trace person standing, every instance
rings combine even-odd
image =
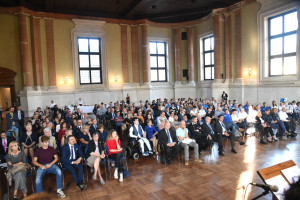
[[[14,107],[11,107],[9,111],[10,112],[6,114],[7,123],[6,128],[7,130],[15,133],[15,137],[17,142],[19,142],[19,120],[17,115],[14,111]]]
[[[22,111],[21,106],[18,106],[16,111],[17,119],[18,117],[19,129],[19,135],[21,139],[22,137],[22,133],[24,129],[24,119],[25,115],[23,109]]]
[[[228,96],[227,92],[226,94],[224,90],[221,96],[222,100],[226,101],[224,102],[227,103]]]

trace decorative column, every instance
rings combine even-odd
[[[133,78],[133,82],[136,83],[140,83],[140,78],[139,61],[139,54],[138,37],[138,27],[137,25],[133,25],[132,27],[131,25],[131,42],[132,60],[132,64]]]
[[[46,36],[47,54],[48,73],[49,85],[51,87],[56,87],[56,72],[55,59],[54,40],[53,21],[53,19],[47,19],[45,20],[46,30]]]
[[[224,13],[225,19],[225,55],[226,61],[225,66],[226,76],[225,74],[226,79],[230,79],[232,78],[231,73],[232,75],[231,65],[232,61],[231,63],[231,15],[228,13]]]
[[[187,60],[188,62],[189,82],[194,82],[194,40],[193,29],[192,27],[188,27],[187,30],[187,46],[188,50],[187,54],[188,60]]]
[[[39,18],[32,16],[31,19],[31,33],[32,53],[32,61],[33,67],[34,83],[35,87],[37,87],[44,86],[43,79],[42,59],[41,52],[41,43],[40,24],[40,18]]]
[[[128,83],[129,81],[129,77],[128,60],[128,52],[127,35],[127,28],[128,26],[124,24],[121,24],[121,41],[122,59],[122,67],[123,79],[123,83]]]
[[[213,16],[214,34],[214,46],[215,44],[214,53],[215,73],[215,79],[221,79],[221,69],[220,52],[221,52],[220,49],[221,48],[220,45],[220,22],[219,15],[215,15]]]
[[[241,37],[241,9],[237,9],[235,13],[235,53],[236,71],[236,78],[238,79],[242,78],[242,63],[241,58],[242,54]]]
[[[174,38],[175,42],[174,40],[175,56],[175,66],[176,78],[176,82],[181,82],[181,60],[180,55],[181,57],[180,52],[180,28],[174,28]]]
[[[28,42],[27,27],[26,16],[22,14],[21,14],[17,17],[19,17],[19,35],[20,41],[21,59],[21,67],[23,82],[23,89],[32,87],[31,83],[30,64],[29,53]]]
[[[149,82],[149,74],[150,70],[149,65],[149,50],[148,39],[147,28],[147,24],[143,24],[142,26],[141,24],[142,32],[142,55],[143,73],[143,82],[144,84],[148,84]]]

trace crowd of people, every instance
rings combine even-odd
[[[15,183],[14,198],[16,198],[17,191],[21,190],[25,196],[27,195],[26,176],[26,162],[36,166],[36,193],[42,192],[42,178],[48,173],[56,175],[57,194],[61,197],[65,197],[62,187],[62,167],[70,172],[77,187],[83,191],[86,187],[83,176],[83,163],[94,169],[92,179],[99,180],[100,184],[105,184],[100,172],[100,161],[108,157],[114,161],[114,178],[122,182],[124,169],[122,159],[127,146],[131,143],[139,144],[141,156],[148,156],[152,154],[161,154],[161,162],[171,164],[181,149],[184,154],[185,165],[189,165],[190,159],[189,149],[193,147],[193,162],[202,163],[201,152],[212,146],[214,142],[218,143],[218,156],[224,156],[223,139],[229,138],[231,145],[231,153],[237,153],[235,146],[236,141],[241,145],[245,144],[241,136],[257,132],[260,136],[260,144],[266,144],[279,141],[278,139],[284,140],[297,135],[295,131],[300,112],[300,102],[293,101],[289,103],[284,100],[278,104],[274,100],[270,106],[267,103],[252,105],[247,101],[245,105],[239,104],[234,100],[227,100],[228,95],[223,94],[220,102],[214,99],[190,98],[155,100],[136,103],[131,103],[128,94],[125,101],[96,104],[92,113],[84,113],[79,109],[83,104],[83,100],[71,110],[68,106],[61,108],[52,100],[51,105],[42,110],[39,106],[31,119],[24,122],[24,113],[19,105],[15,112],[13,106],[6,115],[7,122],[6,131],[1,131],[1,137],[0,150],[1,162],[7,162],[9,171],[16,168],[20,170],[13,170],[12,176]]]

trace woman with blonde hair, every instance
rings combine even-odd
[[[34,148],[37,140],[37,136],[36,133],[33,133],[32,128],[33,127],[29,124],[28,124],[24,127],[26,128],[26,132],[22,134],[22,145],[24,150],[25,156],[26,157],[27,157],[29,152],[31,159],[31,161],[33,161],[34,153]]]
[[[8,165],[8,169],[12,169],[12,168],[22,164],[25,164],[26,162],[25,152],[19,150],[19,146],[17,142],[15,141],[14,141],[9,144],[8,154],[6,156],[7,163]],[[21,190],[23,193],[24,199],[27,195],[27,186],[26,175],[27,171],[25,170],[19,170],[19,171],[15,173],[12,177],[14,181],[15,185],[14,191],[14,195],[13,199],[17,199],[17,194],[18,190]]]

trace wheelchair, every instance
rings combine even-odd
[[[141,153],[142,153],[139,142],[135,139],[129,138],[128,146],[126,147],[127,155],[131,156],[132,158],[136,160],[139,159]],[[144,142],[144,148],[145,152],[148,152],[149,154],[149,150],[146,144]],[[151,146],[151,141],[150,144]]]

